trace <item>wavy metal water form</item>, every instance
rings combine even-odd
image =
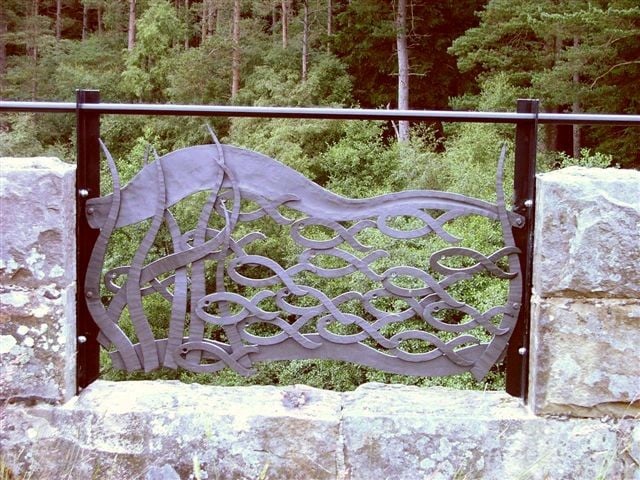
[[[517,253],[511,230],[522,223],[522,217],[506,210],[502,178],[505,150],[501,152],[496,182],[496,203],[439,191],[406,191],[365,199],[349,199],[331,193],[290,168],[259,153],[220,144],[211,131],[215,144],[178,150],[146,164],[128,184],[121,187],[114,162],[106,147],[102,145],[113,180],[114,193],[87,201],[88,224],[101,230],[86,274],[87,305],[100,330],[99,341],[108,350],[117,369],[150,371],[162,366],[211,373],[228,367],[244,375],[251,375],[256,361],[316,358],[345,360],[395,373],[428,376],[470,372],[480,380],[502,356],[517,319],[523,287]],[[368,246],[364,240],[372,232],[400,244],[431,236],[453,246],[461,240],[446,229],[450,221],[474,215],[497,221],[501,227],[504,246],[487,255],[465,247],[452,246],[432,252],[424,266],[391,264],[394,252]],[[506,283],[506,302],[481,311],[453,293],[457,284],[482,274]],[[298,251],[296,264],[283,265],[283,260],[251,252],[266,239],[264,232],[248,230],[267,220],[280,227]],[[117,229],[140,224],[147,229],[128,266],[105,267],[110,239]],[[200,192],[209,192],[194,228],[183,232],[170,208]],[[145,309],[145,297],[157,294],[170,304],[170,321],[162,329],[167,338],[155,338],[153,325],[158,323]],[[150,255],[163,227],[170,240],[172,252],[160,257]],[[332,296],[332,282],[360,286]],[[392,219],[410,219],[408,229],[397,228]],[[447,265],[451,258],[467,259],[462,268]],[[251,201],[255,209],[243,212],[243,201]],[[382,307],[395,304],[391,312]],[[125,332],[135,332],[133,340]]]

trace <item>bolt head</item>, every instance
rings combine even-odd
[[[518,354],[522,356],[526,355],[527,353],[527,348],[523,347],[520,347],[518,350]]]

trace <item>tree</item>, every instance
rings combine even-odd
[[[308,0],[303,0],[303,13],[302,20],[303,26],[302,45],[301,68],[301,78],[303,82],[307,80],[307,76],[309,55],[309,20],[309,7]]]
[[[397,60],[398,64],[398,83],[397,96],[398,109],[405,110],[409,109],[409,57],[407,43],[407,5],[406,0],[398,0],[396,11],[396,19],[395,21],[396,27]],[[409,138],[409,122],[404,120],[398,122],[398,140],[405,143]]]
[[[281,0],[281,11],[282,33],[282,48],[285,49],[288,47],[288,43],[289,11],[290,0]]]
[[[136,42],[126,59],[126,68],[122,75],[124,82],[125,89],[140,100],[163,100],[167,81],[169,60],[172,56],[174,48],[182,37],[184,28],[174,7],[168,0],[153,0],[148,8],[139,19],[136,26]]]
[[[136,0],[129,0],[129,12],[128,35],[128,42],[127,46],[129,53],[135,48],[136,38]]]
[[[4,78],[6,74],[7,66],[6,36],[8,29],[8,21],[6,11],[6,7],[3,2],[0,6],[0,96],[4,88]]]
[[[59,41],[61,40],[62,30],[62,0],[56,0],[56,13],[55,28],[56,40]]]
[[[437,2],[422,0],[412,0],[407,6],[406,27],[408,63],[411,68],[409,73],[411,81],[410,103],[412,108],[424,108],[435,109],[448,107],[448,98],[461,94],[475,85],[474,73],[462,74],[458,69],[455,56],[446,51],[453,40],[478,23],[474,12],[484,4],[486,0],[448,0]],[[354,101],[363,107],[381,107],[397,104],[398,80],[396,11],[393,7],[394,3],[383,0],[363,0],[339,1],[333,0],[334,21],[331,39],[332,51],[348,65],[348,69],[354,80]]]
[[[231,94],[231,100],[235,99],[238,93],[240,86],[240,57],[241,53],[240,46],[240,0],[233,0],[233,7],[232,32],[232,42],[233,46],[232,55],[232,71]]]
[[[481,25],[468,31],[454,42],[450,51],[458,57],[458,66],[463,71],[477,74],[481,82],[501,72],[508,75],[510,83],[521,90],[522,95],[541,98],[545,111],[601,112],[636,113],[640,110],[640,93],[636,86],[640,80],[640,6],[635,2],[624,0],[603,1],[596,4],[583,0],[573,0],[569,2],[518,0],[491,0],[480,14]],[[577,155],[583,146],[604,148],[619,157],[621,151],[613,152],[601,138],[602,129],[574,128],[566,151]],[[617,148],[627,152],[623,163],[630,164],[640,160],[637,144],[631,133],[624,129],[614,129]],[[560,137],[553,131],[546,136],[547,149],[561,150]]]
[[[201,6],[202,10],[201,25],[201,42],[203,42],[213,34],[216,30],[218,15],[218,8],[214,0],[203,0]]]

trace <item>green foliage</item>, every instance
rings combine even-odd
[[[54,156],[66,161],[73,161],[75,155],[69,144],[59,143],[59,138],[52,139],[47,133],[50,126],[65,123],[65,119],[58,116],[51,115],[36,117],[26,114],[6,114],[0,116],[0,156],[15,157],[46,156]],[[49,140],[48,144],[41,141],[37,137]]]
[[[454,2],[413,2],[410,14],[409,49],[411,72],[411,107],[513,111],[517,97],[540,97],[547,111],[640,112],[640,41],[640,7],[632,0],[589,1],[463,0]],[[6,72],[0,72],[0,97],[15,100],[73,100],[74,88],[99,88],[103,100],[211,104],[229,104],[233,45],[231,38],[231,2],[217,2],[216,21],[204,21],[202,4],[151,0],[138,1],[136,45],[127,51],[128,2],[103,0],[64,3],[61,39],[56,39],[53,2],[40,2],[40,12],[33,11],[34,3],[5,0],[2,5],[8,32],[0,35],[0,46],[6,55]],[[513,126],[482,124],[412,125],[411,140],[400,145],[394,141],[392,124],[381,122],[150,117],[102,115],[101,136],[115,157],[123,184],[139,171],[151,143],[160,155],[187,146],[212,142],[203,124],[208,121],[225,142],[255,150],[279,160],[326,188],[345,196],[361,198],[407,189],[447,190],[489,200],[495,200],[495,170],[500,147],[506,143],[509,152],[505,172],[506,199],[510,200],[513,169]],[[263,106],[386,106],[395,104],[397,81],[394,3],[380,0],[334,1],[333,33],[326,34],[326,9],[310,9],[309,68],[305,82],[301,76],[302,27],[300,2],[291,2],[288,47],[282,46],[282,20],[275,2],[242,2],[239,44],[241,85],[235,104]],[[472,381],[468,375],[444,379],[426,379],[388,374],[341,362],[307,360],[261,364],[256,377],[245,379],[228,370],[212,375],[165,371],[151,375],[217,384],[284,384],[304,382],[318,387],[348,390],[367,380],[423,385],[442,384],[473,388],[501,388],[503,375],[493,371],[486,383]],[[5,114],[0,117],[0,155],[55,155],[70,161],[74,158],[74,115]],[[579,160],[554,152],[555,145],[546,145],[544,164],[550,168],[574,165],[608,167],[616,161],[626,167],[640,164],[637,127],[582,128],[584,148]],[[395,263],[427,267],[428,252],[445,246],[436,239],[415,239],[401,246],[378,233],[363,231],[358,238],[374,247],[395,250],[393,258],[380,260],[373,265],[381,271]],[[237,237],[252,230],[264,232],[269,239],[251,245],[252,253],[268,255],[284,265],[295,264],[301,248],[280,238],[281,227],[263,219],[238,228]],[[462,245],[490,254],[501,242],[500,228],[496,223],[475,218],[448,223],[446,229],[463,239]],[[481,310],[504,301],[505,283],[480,276],[450,289]],[[149,224],[144,223],[117,231],[109,247],[109,266],[129,264]],[[155,294],[144,298],[144,308],[158,337],[165,335],[168,319],[167,301]],[[348,290],[366,291],[370,282],[360,274],[330,282],[308,279],[332,297]],[[171,208],[181,225],[194,228],[206,193]],[[166,229],[161,232],[147,260],[169,253],[173,247]],[[399,216],[388,221],[398,230],[420,227],[418,220]],[[378,300],[380,308],[395,312],[407,307],[402,301]],[[136,337],[126,309],[120,322],[128,334]],[[108,370],[107,378],[143,378],[149,374],[122,374]],[[103,164],[102,188],[105,193],[112,189],[110,176]],[[310,227],[305,233],[320,238],[327,233]],[[340,261],[324,259],[326,268],[341,267]],[[403,346],[415,352],[425,348],[417,342]],[[344,304],[345,311],[359,314],[358,305]],[[384,333],[392,334],[402,327],[395,325]],[[89,14],[83,27],[83,4]],[[352,326],[331,326],[346,331]]]
[[[321,161],[324,172],[324,177],[329,179],[327,187],[334,192],[351,197],[360,198],[374,196],[394,190],[398,186],[391,183],[395,177],[394,173],[401,162],[396,148],[385,146],[382,136],[383,123],[379,122],[352,122],[346,124],[344,130],[344,136],[327,150],[322,157]]]
[[[246,86],[239,92],[238,103],[265,106],[271,105],[280,106],[314,106],[318,105],[335,106],[342,106],[350,102],[351,96],[351,83],[346,71],[346,67],[340,60],[330,53],[318,53],[313,56],[306,81],[302,82],[297,60],[298,52],[292,49],[270,49],[262,59],[262,64],[254,68],[252,72],[246,77]]]
[[[137,40],[134,49],[126,58],[126,68],[122,74],[124,89],[138,99],[147,100],[162,98],[164,90],[167,86],[166,78],[169,72],[168,59],[172,46],[175,42],[181,40],[184,34],[184,28],[172,4],[167,0],[153,0],[148,8],[137,23]]]
[[[228,60],[231,54],[228,42],[220,36],[212,36],[202,45],[198,47],[175,52],[172,56],[167,59],[166,72],[166,86],[164,92],[169,101],[177,103],[188,103],[205,104],[209,103],[222,104],[228,101],[229,96],[230,72],[228,68]],[[197,64],[197,68],[192,67]]]
[[[446,108],[448,97],[459,95],[473,85],[473,76],[462,73],[457,69],[455,57],[446,51],[452,41],[478,22],[473,13],[487,2],[483,0],[460,0],[453,2],[411,2],[408,17],[409,28],[410,100],[410,108]],[[337,31],[332,40],[333,51],[345,62],[354,81],[353,97],[356,103],[363,106],[376,108],[396,104],[397,74],[397,64],[394,60],[397,46],[394,19],[394,3],[382,0],[353,0],[343,7],[336,17]]]
[[[462,72],[474,72],[482,83],[500,74],[524,96],[541,99],[543,108],[548,111],[599,112],[637,113],[640,109],[640,93],[636,86],[640,77],[640,6],[635,2],[623,0],[593,3],[585,0],[575,0],[567,2],[516,0],[491,0],[480,14],[480,25],[469,30],[454,41],[449,51],[458,57],[458,65]],[[640,152],[637,147],[637,130],[621,129],[583,128],[583,144],[587,147],[615,155],[624,166],[635,166],[640,162]],[[546,149],[556,149],[553,144]]]
[[[328,184],[335,191],[363,197],[392,190],[400,190],[415,182],[415,178],[394,175],[392,170],[408,158],[419,157],[425,162],[438,159],[429,131],[407,146],[387,145],[383,139],[383,125],[378,122],[333,123],[340,127],[339,132],[343,136],[331,145],[319,159]],[[322,360],[298,360],[259,364],[256,376],[245,378],[227,369],[212,375],[168,371],[127,374],[110,370],[108,361],[104,365],[104,379],[170,378],[217,385],[239,385],[304,383],[321,388],[349,390],[366,381],[382,381],[415,385],[443,385],[464,388],[502,388],[504,379],[498,370],[482,382],[475,382],[469,375],[430,379],[384,373],[350,363]],[[365,244],[392,252],[392,257],[375,262],[372,266],[379,272],[398,264],[428,268],[429,253],[446,245],[440,239],[429,237],[400,242],[372,230],[366,230],[357,237]],[[269,238],[249,246],[246,253],[267,255],[285,268],[296,263],[301,248],[283,236],[282,228],[265,219],[239,226],[234,235],[238,239],[250,231],[262,231]],[[495,222],[473,217],[448,223],[447,230],[462,239],[460,246],[471,247],[487,255],[501,246],[502,236]],[[505,301],[506,283],[486,276],[479,276],[471,281],[461,282],[449,290],[457,298],[462,298],[481,312]],[[128,264],[147,227],[148,223],[123,229],[112,242],[110,266]],[[366,292],[372,283],[359,273],[333,280],[306,278],[300,280],[323,291],[331,298],[348,291]],[[158,339],[166,336],[169,309],[166,300],[155,294],[144,298],[144,310],[151,322],[152,330]],[[183,231],[193,227],[204,197],[195,202],[179,203],[172,211],[184,226]],[[146,261],[168,254],[172,247],[165,234],[161,234]],[[408,307],[402,302],[378,299],[375,306],[383,311],[398,312]],[[398,217],[387,221],[392,228],[409,229],[420,227],[415,219]],[[424,322],[416,320],[411,324],[394,324],[385,329],[384,334],[390,336],[407,328],[424,328]],[[412,341],[403,343],[402,349],[412,352],[428,351],[422,341]],[[499,145],[494,144],[493,152],[486,146],[488,159],[476,158],[478,165],[485,160],[494,165]],[[135,342],[135,333],[125,311],[120,324]],[[345,313],[364,314],[360,305],[345,304],[341,308]],[[325,238],[322,229],[306,229],[303,235],[318,239]],[[352,326],[330,325],[336,333],[353,333]],[[273,334],[266,325],[252,328],[253,333],[260,335]],[[448,157],[452,167],[457,163],[468,168],[469,162],[464,159]],[[317,259],[319,267],[335,268],[343,265],[338,261],[323,263]],[[485,169],[479,177],[492,183],[494,172]],[[467,321],[451,317],[454,311],[444,311],[442,321]],[[481,328],[475,333],[485,340],[490,338]],[[239,287],[238,291],[250,297],[254,294]],[[246,273],[259,279],[264,272]],[[447,265],[460,266],[454,257]],[[141,142],[136,149],[141,155],[144,148]],[[449,341],[451,334],[445,334],[440,337]],[[415,163],[407,172],[416,170]],[[227,285],[231,292],[237,287]],[[215,265],[211,263],[207,269],[212,270]],[[432,166],[433,173],[440,167]],[[247,204],[246,211],[254,208]],[[213,337],[223,341],[224,337]]]
[[[559,168],[564,168],[572,166],[577,166],[593,168],[605,168],[613,166],[613,156],[597,152],[592,152],[588,149],[582,149],[580,153],[580,157],[576,159],[561,152],[558,157],[559,164]]]

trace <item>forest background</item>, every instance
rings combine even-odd
[[[640,3],[636,0],[441,0],[28,0],[0,1],[0,100],[74,100],[75,88],[99,89],[104,102],[213,104],[514,111],[517,98],[539,98],[544,112],[640,114]],[[102,116],[101,136],[113,154],[125,182],[139,170],[149,143],[161,154],[180,148],[212,141],[203,125],[207,120],[224,142],[250,148],[282,161],[338,194],[361,197],[410,188],[449,190],[487,199],[494,197],[495,164],[502,142],[512,147],[514,128],[509,125],[332,121],[126,116]],[[539,133],[539,171],[569,165],[640,167],[640,141],[637,127],[546,126]],[[337,362],[297,362],[263,365],[258,376],[245,381],[229,371],[205,380],[210,383],[305,383],[344,390],[369,380],[500,388],[502,381],[499,367],[484,385],[465,377],[454,379],[421,379],[400,377]],[[0,114],[0,156],[52,155],[73,162],[75,116],[55,114]],[[485,240],[477,240],[474,248],[491,245],[496,232],[487,231]],[[189,381],[204,380],[196,375],[164,373]],[[122,251],[131,248],[123,239]]]

